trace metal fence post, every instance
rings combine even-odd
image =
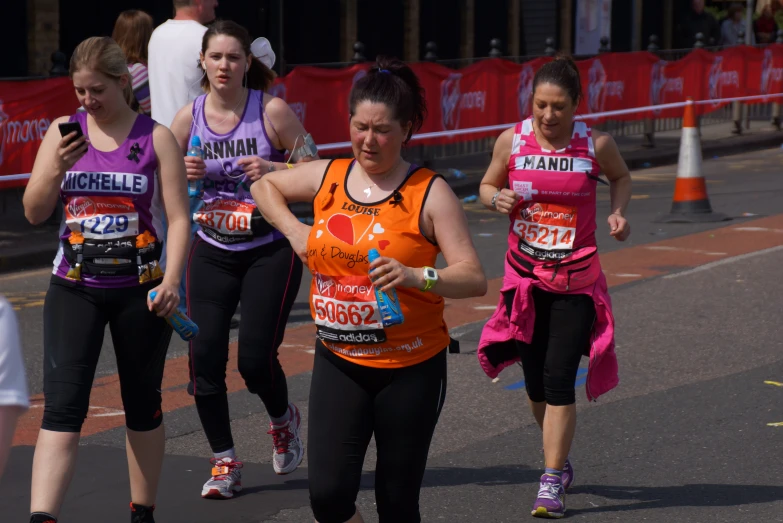
[[[644,119],[644,136],[645,140],[642,144],[643,147],[651,148],[655,148],[655,120],[649,117]],[[658,36],[654,34],[650,34],[647,50],[650,53],[655,54],[659,51],[658,40]]]

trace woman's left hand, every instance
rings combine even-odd
[[[157,313],[157,316],[166,318],[172,315],[175,311],[180,301],[178,287],[165,282],[163,282],[158,286],[148,292],[147,302],[149,310]],[[150,294],[155,291],[157,295],[154,302],[150,299]]]
[[[255,156],[250,156],[241,158],[235,163],[243,169],[246,176],[253,182],[258,181],[261,177],[269,172],[269,166],[270,162],[259,157]]]
[[[415,270],[402,264],[393,258],[381,257],[370,264],[371,273],[370,277],[375,287],[385,292],[397,287],[423,288],[423,275],[420,279]]]
[[[610,229],[610,235],[619,241],[625,241],[630,233],[630,226],[625,218],[619,214],[615,213],[609,215],[608,222]]]

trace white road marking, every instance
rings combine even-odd
[[[715,267],[740,261],[762,255],[780,251],[783,250],[783,244],[775,247],[727,258],[713,262],[691,269],[663,276],[664,279],[670,279],[689,275],[711,269]]]

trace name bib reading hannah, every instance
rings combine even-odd
[[[86,239],[113,239],[138,235],[138,216],[132,198],[116,197],[71,197],[65,206],[66,223],[71,231],[81,233]]]
[[[571,251],[573,247],[577,222],[577,209],[573,207],[543,203],[531,203],[520,209],[519,214],[513,225],[513,232],[520,238],[519,249],[537,257],[551,257],[550,251]]]
[[[212,230],[221,235],[235,237],[252,236],[251,223],[251,217],[255,208],[253,204],[239,201],[218,199],[208,203],[199,211],[193,214],[193,221],[203,228]]]
[[[319,338],[324,341],[354,344],[372,344],[386,342],[386,337],[380,316],[373,286],[368,276],[328,276],[315,273],[316,289],[312,297],[312,307]]]

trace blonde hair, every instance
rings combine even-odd
[[[130,107],[134,98],[131,78],[123,51],[113,39],[108,37],[91,37],[81,42],[74,51],[70,61],[69,73],[72,79],[75,72],[85,68],[91,69],[117,81],[124,76],[128,78],[123,93],[126,101]]]
[[[120,46],[125,54],[127,63],[143,63],[146,67],[148,56],[147,48],[153,29],[153,19],[148,13],[138,10],[126,10],[121,13],[116,20],[112,35],[112,37]]]

